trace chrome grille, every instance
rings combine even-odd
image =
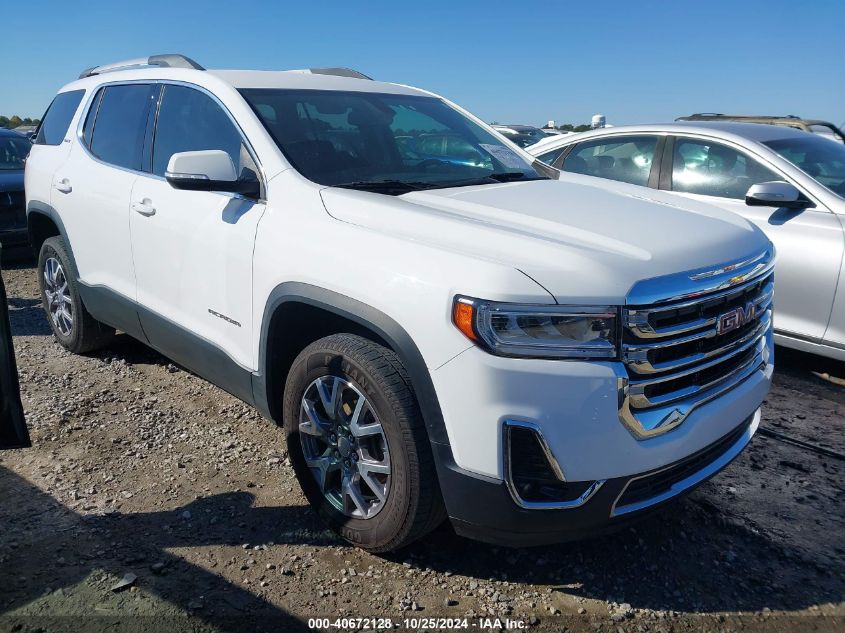
[[[682,296],[645,305],[628,305],[623,310],[622,357],[627,373],[620,413],[622,421],[640,439],[663,433],[681,423],[695,407],[713,399],[743,381],[768,362],[772,323],[772,306],[774,290],[773,253],[769,253],[721,268],[713,274],[698,272],[688,275],[690,289]],[[695,289],[695,282],[702,279],[708,282],[704,289]],[[754,267],[742,273],[741,266],[752,262]]]

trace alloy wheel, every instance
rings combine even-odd
[[[46,260],[43,273],[45,282],[44,292],[49,312],[54,325],[59,332],[65,337],[70,336],[73,329],[73,305],[65,272],[61,263],[55,257],[51,257]]]
[[[328,375],[314,380],[305,391],[301,401],[299,428],[299,435],[305,461],[312,473],[322,494],[339,511],[352,518],[371,519],[383,508],[390,487],[391,469],[389,449],[383,427],[365,395],[349,381],[339,377]]]

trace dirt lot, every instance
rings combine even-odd
[[[34,448],[0,454],[0,631],[130,630],[229,631],[233,630],[306,630],[308,617],[382,616],[401,624],[404,617],[471,616],[470,628],[479,628],[477,617],[507,617],[542,631],[845,630],[845,490],[842,461],[759,434],[745,453],[721,475],[663,513],[618,534],[583,543],[517,551],[461,540],[447,526],[408,550],[391,557],[372,556],[345,545],[323,529],[306,504],[289,465],[281,432],[244,405],[125,336],[110,349],[87,358],[70,355],[54,344],[40,308],[35,273],[28,263],[4,270],[25,405]],[[845,454],[845,365],[779,350],[776,384],[764,410],[764,428]]]

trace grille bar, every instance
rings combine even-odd
[[[694,284],[676,301],[665,301],[656,296],[652,304],[623,308],[622,354],[626,374],[620,380],[620,419],[639,440],[664,433],[682,423],[695,408],[731,390],[768,364],[771,350],[772,315],[774,284],[771,262],[772,252],[764,261],[753,260],[756,274],[746,274],[722,281],[721,285],[701,292],[693,292]],[[735,285],[725,288],[734,279]],[[686,278],[693,281],[695,275]]]
[[[657,350],[666,350],[674,346],[690,343],[707,339],[715,339],[717,335],[715,329],[688,337],[668,342],[650,345],[638,346],[624,346],[625,362],[638,374],[652,374],[669,371],[707,360],[734,350],[739,346],[753,339],[759,338],[771,324],[771,312],[767,303],[758,324],[749,332],[727,344],[705,352],[701,352],[662,362],[653,362],[648,358],[648,353]]]
[[[710,316],[688,320],[676,325],[660,327],[653,326],[654,316],[673,311],[680,311],[701,306],[704,302],[709,303],[738,297],[752,288],[761,284],[761,279],[754,279],[731,289],[727,291],[706,295],[694,301],[687,301],[682,303],[650,308],[644,308],[638,307],[625,310],[625,325],[637,339],[645,339],[669,337],[687,333],[701,328],[715,325],[718,315]],[[761,303],[773,296],[773,284],[769,275],[767,284],[756,300]]]

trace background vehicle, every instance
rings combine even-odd
[[[18,133],[27,138],[31,139],[34,135],[37,129],[37,125],[24,125],[16,127],[12,130]]]
[[[492,127],[514,143],[523,148],[538,142],[547,137],[547,134],[542,130],[533,126],[521,125],[493,125]]]
[[[31,446],[20,397],[17,369],[8,314],[7,299],[1,273],[0,274],[0,449],[21,448]]]
[[[781,345],[845,360],[845,275],[842,267],[845,244],[845,147],[807,133],[781,126],[720,122],[691,122],[662,125],[627,126],[581,134],[528,150],[540,159],[566,171],[673,192],[685,197],[713,202],[746,218],[761,228],[775,244],[778,252],[778,286],[775,324],[776,340]],[[780,197],[765,200],[748,194],[750,186],[778,180],[789,184]]]
[[[31,147],[31,141],[13,131],[0,129],[0,241],[7,249],[28,244],[27,231],[24,188],[24,163]]]
[[[106,345],[120,328],[283,424],[290,459],[309,502],[348,541],[374,551],[394,550],[426,534],[448,515],[460,534],[507,544],[537,544],[593,534],[665,503],[714,475],[745,447],[755,432],[772,374],[771,315],[773,252],[766,237],[746,221],[706,204],[647,203],[625,184],[612,191],[577,178],[567,181],[454,104],[423,90],[378,82],[346,69],[275,72],[205,70],[183,56],[166,55],[93,68],[59,92],[45,115],[26,169],[29,230],[39,251],[38,273],[45,313],[58,343],[80,354]],[[432,138],[437,157],[419,156],[407,149]],[[653,229],[656,225],[679,236],[669,242]],[[483,160],[463,163],[467,148]],[[704,342],[700,353],[689,353],[692,340]]]
[[[842,129],[827,121],[812,119],[804,119],[793,115],[783,116],[730,115],[714,113],[702,113],[678,118],[675,121],[729,122],[727,121],[776,125],[789,127],[811,133],[819,134],[824,137],[845,144],[845,133]]]

